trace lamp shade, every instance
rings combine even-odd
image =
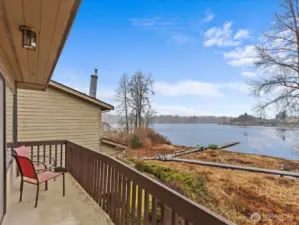
[[[36,31],[28,27],[24,26],[20,26],[20,29],[22,33],[22,47],[31,50],[35,50],[37,46],[37,35]]]

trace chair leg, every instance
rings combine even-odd
[[[36,199],[35,204],[35,208],[36,208],[38,203],[39,189],[39,182],[37,185]]]
[[[46,181],[45,184],[45,191],[49,190],[48,189],[48,181]]]
[[[63,173],[63,196],[65,196],[65,173]]]
[[[19,201],[21,202],[22,201],[23,187],[23,180],[21,177],[20,191],[20,197]]]

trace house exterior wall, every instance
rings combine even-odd
[[[99,150],[101,135],[101,111],[99,107],[93,104],[64,92],[54,87],[49,86],[45,92],[36,91],[32,90],[18,89],[17,93],[18,101],[18,141],[31,141],[54,140],[62,140],[66,139],[83,146],[95,150]]]
[[[13,94],[9,87],[7,85],[6,87],[6,141],[7,143],[12,142],[13,142]]]

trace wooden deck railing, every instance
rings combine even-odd
[[[30,158],[36,161],[37,161],[50,164],[54,163],[54,167],[65,167],[65,159],[66,153],[65,155],[67,141],[63,140],[56,140],[52,141],[38,141],[22,142],[18,142],[16,146],[16,147],[25,145],[24,146],[28,147],[29,153]],[[14,146],[11,143],[10,146]]]
[[[43,157],[57,155],[58,166],[66,166],[68,171],[94,200],[98,204],[105,210],[115,224],[136,225],[134,224],[155,225],[177,225],[182,224],[191,225],[232,225],[232,223],[224,218],[185,197],[157,181],[152,179],[145,175],[113,158],[83,147],[68,141],[43,141],[39,142],[21,142],[17,145],[22,145],[29,146],[32,151],[31,155],[38,155],[42,161]]]

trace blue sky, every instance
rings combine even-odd
[[[256,100],[248,95],[249,91],[245,81],[259,75],[253,65],[255,58],[254,45],[258,44],[263,31],[267,31],[270,27],[273,20],[273,13],[279,10],[279,0],[148,0],[129,1],[122,0],[83,0],[70,34],[54,73],[53,79],[88,94],[90,75],[95,67],[99,69],[98,88],[97,96],[102,100],[115,105],[114,93],[120,77],[124,72],[131,74],[138,70],[151,74],[155,82],[155,95],[152,100],[156,111],[160,114],[236,116],[244,112],[251,113]]]

